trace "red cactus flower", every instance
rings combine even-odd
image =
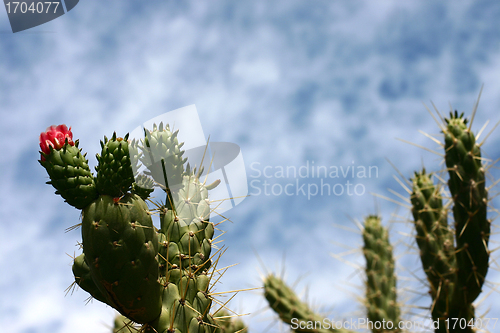
[[[39,139],[40,143],[40,147],[43,153],[48,154],[50,153],[50,147],[57,150],[62,148],[64,145],[67,138],[69,144],[73,146],[75,145],[72,139],[73,135],[71,131],[71,127],[68,129],[66,125],[62,124],[57,126],[51,126],[47,128],[46,132],[41,133]],[[45,162],[45,158],[43,154],[41,154],[41,160]]]

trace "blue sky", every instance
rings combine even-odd
[[[362,276],[358,270],[330,256],[345,250],[340,244],[354,249],[361,246],[361,235],[340,228],[357,228],[351,220],[379,211],[390,225],[399,260],[398,270],[408,277],[419,264],[415,249],[409,251],[411,225],[400,220],[408,217],[408,210],[388,201],[374,198],[370,192],[393,197],[388,188],[404,193],[387,158],[407,177],[423,165],[435,171],[442,167],[437,156],[395,139],[400,138],[437,150],[437,145],[417,131],[439,135],[439,130],[421,102],[433,103],[446,115],[450,104],[469,115],[483,83],[484,88],[473,128],[477,131],[490,119],[486,132],[499,120],[500,30],[498,23],[500,4],[495,1],[304,1],[196,1],[123,0],[117,1],[81,1],[71,12],[49,23],[12,35],[6,12],[0,13],[0,137],[3,144],[0,238],[0,321],[7,332],[108,332],[114,311],[96,302],[85,306],[86,293],[80,290],[65,297],[64,289],[72,282],[71,261],[67,254],[77,253],[78,230],[65,234],[64,229],[78,222],[79,212],[65,204],[46,183],[46,173],[38,164],[38,136],[48,125],[64,123],[72,127],[93,166],[103,135],[122,135],[159,114],[195,103],[206,135],[216,142],[232,142],[241,146],[252,196],[226,214],[234,223],[224,223],[226,251],[219,265],[240,264],[227,272],[218,291],[261,286],[258,272],[286,270],[286,280],[292,283],[301,278],[296,290],[308,289],[308,298],[332,317],[360,317],[360,303],[351,293],[361,295]],[[289,184],[321,184],[321,179],[257,175],[266,166],[275,171],[282,167],[299,168],[312,162],[317,166],[376,166],[379,175],[368,178],[323,179],[332,186],[351,181],[365,188],[364,195],[274,195],[256,194],[266,181],[277,190]],[[283,332],[286,328],[271,324],[274,316],[266,308],[259,291],[240,293],[231,304],[236,311],[255,314],[244,318],[253,331]],[[497,128],[483,146],[488,158],[498,159],[500,139]],[[498,297],[495,291],[480,307],[480,313],[491,306],[489,317],[500,317],[500,308],[492,300]],[[414,278],[401,281],[401,287],[425,290]],[[353,263],[363,264],[360,252],[346,258]],[[487,280],[493,283],[499,280],[498,271],[491,269]]]

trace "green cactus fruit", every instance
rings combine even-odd
[[[105,295],[101,292],[94,282],[91,275],[90,269],[85,259],[85,255],[82,253],[81,255],[75,258],[73,264],[72,269],[75,279],[75,283],[97,300],[107,304],[107,300]]]
[[[400,332],[399,326],[400,318],[400,311],[397,301],[395,267],[393,255],[393,249],[389,241],[388,233],[387,229],[382,226],[381,220],[378,216],[373,215],[366,217],[363,233],[364,246],[363,251],[366,262],[366,303],[368,320],[374,323],[386,323],[385,328],[377,329],[377,325],[373,325],[372,333],[393,332]]]
[[[354,332],[343,328],[338,329],[334,328],[335,324],[312,311],[308,305],[300,300],[291,288],[285,284],[283,280],[273,275],[268,275],[264,281],[264,295],[270,307],[278,314],[280,319],[286,324],[290,325],[292,331],[300,333],[304,332],[325,333],[333,332],[340,333],[352,333]]]
[[[445,160],[449,175],[448,184],[454,204],[453,213],[455,224],[456,249],[458,268],[458,275],[460,287],[464,290],[467,303],[472,303],[480,293],[488,270],[490,252],[488,248],[491,221],[487,219],[488,194],[485,184],[485,169],[482,164],[480,146],[476,143],[474,135],[467,124],[468,120],[454,111],[447,120],[444,128],[445,144]]]
[[[154,190],[154,181],[149,177],[143,174],[142,174],[135,176],[135,181],[132,185],[132,190],[131,192],[138,195],[144,200],[146,200]]]
[[[164,126],[161,122],[159,126],[153,125],[153,131],[145,130],[145,136],[140,147],[141,151],[141,161],[148,170],[145,173],[153,178],[159,184],[167,188],[173,188],[181,183],[184,172],[184,164],[188,158],[183,158],[184,151],[181,149],[184,143],[179,143],[177,137],[178,131],[171,133],[169,125]]]
[[[39,161],[42,166],[47,170],[51,180],[47,183],[52,185],[56,189],[56,193],[62,196],[67,203],[78,209],[82,209],[96,199],[98,195],[94,183],[94,179],[84,155],[78,147],[78,140],[73,143],[71,129],[67,129],[66,125],[50,126],[45,133],[41,133],[40,137],[41,157]]]
[[[248,333],[248,329],[244,323],[240,318],[233,315],[230,315],[228,311],[221,309],[213,316],[213,318],[216,324],[220,329],[222,333]]]
[[[121,313],[137,323],[146,323],[152,321],[160,315],[161,307],[161,291],[162,287],[158,279],[158,262],[156,257],[158,252],[158,240],[148,208],[144,201],[136,195],[127,194],[118,201],[110,196],[102,195],[94,202],[83,210],[82,217],[82,227],[83,249],[87,261],[89,265],[92,277],[96,285],[105,296],[108,303]]]
[[[102,153],[96,155],[98,161],[96,183],[97,191],[102,195],[108,195],[114,197],[119,197],[130,191],[131,187],[134,182],[134,167],[138,161],[133,159],[136,156],[134,144],[128,143],[128,133],[124,138],[116,137],[116,131],[110,140],[106,137],[101,141]]]

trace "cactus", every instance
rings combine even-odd
[[[363,233],[364,244],[363,251],[366,262],[366,291],[367,325],[372,325],[372,333],[402,332],[397,328],[400,321],[400,311],[396,295],[396,278],[394,271],[393,249],[389,241],[387,230],[382,226],[380,216],[371,215],[366,218]],[[291,326],[292,330],[299,333],[306,332],[325,333],[329,332],[344,333],[355,333],[332,322],[329,318],[325,318],[311,310],[307,304],[299,299],[292,289],[285,284],[283,280],[273,275],[269,275],[264,282],[264,295],[272,309],[277,313],[281,320]],[[387,329],[379,329],[375,323],[384,323],[381,327]]]
[[[475,142],[475,136],[467,125],[469,121],[455,111],[446,122],[446,126],[443,131],[445,136],[445,159],[449,175],[448,184],[453,202],[453,214],[456,226],[456,248],[459,278],[459,285],[464,291],[464,298],[467,303],[472,303],[480,294],[489,265],[489,253],[488,246],[491,222],[487,218],[487,210],[488,196],[485,184],[485,170],[482,163],[480,146]]]
[[[479,331],[474,327],[475,313],[473,303],[482,291],[489,265],[490,251],[488,247],[491,223],[487,216],[488,192],[485,182],[486,167],[483,162],[480,144],[476,144],[476,138],[467,119],[455,110],[440,126],[444,139],[444,157],[448,179],[447,183],[451,199],[445,201],[447,196],[444,183],[434,184],[433,179],[435,174],[426,172],[425,168],[416,172],[410,180],[411,188],[410,201],[416,242],[419,248],[422,267],[426,275],[432,302],[429,308],[433,321],[433,328],[435,333],[471,333]],[[396,323],[401,322],[399,306],[396,295],[396,277],[394,273],[393,250],[389,243],[388,232],[380,223],[380,216],[368,216],[363,230],[366,282],[365,302],[367,318],[371,323],[379,323],[379,328],[374,325],[368,325],[373,333],[394,332],[403,332]],[[278,315],[282,321],[290,325],[293,319],[308,323],[321,322],[323,318],[311,311],[307,305],[299,300],[292,290],[281,280],[271,274],[264,281],[264,294],[270,306]],[[317,328],[302,329],[291,326],[294,332],[328,332],[323,327]],[[393,323],[393,325],[380,328],[380,323]],[[448,223],[449,215],[453,216],[454,223]]]
[[[440,321],[440,331],[445,332],[446,322],[442,321],[450,314],[454,318],[461,318],[468,311],[468,307],[457,309],[464,303],[459,292],[457,264],[452,230],[448,227],[448,207],[444,206],[440,187],[435,186],[429,174],[424,169],[420,172],[416,172],[412,181],[412,192],[411,196],[412,210],[416,232],[416,239],[420,252],[421,262],[429,283],[431,296],[433,300],[432,315],[434,321]]]
[[[380,330],[376,328],[372,331],[375,333],[387,332],[391,331],[399,333],[400,311],[397,301],[396,288],[396,277],[394,273],[395,265],[393,257],[393,249],[389,241],[388,233],[387,229],[382,226],[380,216],[372,215],[366,218],[363,233],[364,246],[363,251],[366,262],[366,299],[367,317],[370,322],[376,322],[381,323],[385,321],[388,330]]]
[[[83,253],[75,257],[73,262],[74,286],[79,286],[93,298],[114,308],[119,312],[114,327],[115,332],[134,331],[162,333],[215,332],[244,332],[241,322],[223,318],[213,319],[211,309],[213,298],[210,292],[211,278],[213,274],[211,252],[215,226],[209,219],[211,212],[208,191],[219,183],[207,185],[200,178],[204,169],[197,170],[185,165],[186,158],[182,158],[182,143],[177,142],[177,132],[172,133],[168,126],[161,124],[146,132],[143,140],[130,142],[127,135],[122,139],[114,133],[112,137],[101,142],[102,151],[97,156],[98,163],[95,178],[89,168],[87,161],[78,146],[78,141],[73,142],[73,133],[65,125],[53,126],[40,136],[41,157],[40,162],[46,169],[57,192],[70,204],[82,211],[82,243]],[[165,192],[165,201],[153,203],[156,209],[150,209],[145,201],[154,190],[154,186],[160,186]],[[146,164],[147,174],[137,174],[139,160]],[[160,229],[154,226],[152,218],[154,214],[160,215]]]
[[[341,333],[352,333],[352,331],[341,329],[336,329],[331,327],[331,323],[321,315],[317,314],[304,302],[300,300],[290,287],[286,285],[283,280],[276,276],[271,274],[266,277],[264,281],[264,295],[270,306],[278,315],[283,322],[291,326],[292,330],[299,333],[305,332],[324,333],[332,332]]]
[[[90,170],[86,159],[72,133],[65,125],[51,126],[40,137],[40,164],[47,169],[51,184],[69,205],[82,210],[82,253],[74,258],[72,270],[75,282],[93,298],[114,308],[119,312],[114,325],[114,332],[138,331],[142,333],[235,333],[248,331],[244,323],[221,308],[213,314],[212,276],[215,272],[212,249],[215,226],[209,219],[211,210],[208,192],[220,183],[207,184],[202,180],[203,168],[191,168],[177,139],[178,132],[171,132],[169,125],[160,124],[144,134],[143,140],[130,142],[127,135],[122,139],[115,135],[102,141],[95,178]],[[479,332],[473,326],[475,311],[473,303],[482,292],[489,266],[491,221],[487,216],[488,190],[485,183],[486,171],[481,150],[467,118],[455,111],[440,126],[444,139],[444,157],[448,179],[446,184],[436,174],[421,168],[409,179],[412,222],[423,271],[426,276],[432,302],[428,308],[433,320],[435,333],[468,333]],[[365,218],[362,230],[365,267],[365,287],[366,327],[374,333],[403,333],[401,312],[397,294],[397,280],[394,257],[388,230],[382,225],[380,216],[372,215]],[[264,280],[264,295],[269,305],[294,332],[339,333],[355,333],[348,327],[337,327],[328,319],[314,312],[282,279],[270,273]],[[154,210],[146,204],[155,187],[160,187],[166,196],[164,202],[154,202]],[[159,215],[160,227],[154,227],[152,215]],[[138,174],[139,162],[146,168],[145,174]]]

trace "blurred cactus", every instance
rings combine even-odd
[[[370,322],[377,323],[387,322],[388,330],[382,330],[375,328],[371,331],[378,333],[388,331],[399,333],[400,311],[397,301],[396,288],[395,264],[393,256],[393,249],[389,241],[388,232],[382,225],[380,217],[373,215],[366,218],[363,233],[364,246],[363,251],[366,262],[365,275],[366,273],[366,298],[367,318]]]
[[[248,330],[246,326],[243,321],[239,318],[229,314],[229,312],[223,309],[221,309],[214,314],[215,324],[220,328],[222,333],[248,333]]]
[[[429,308],[433,322],[432,329],[438,333],[466,333],[479,332],[480,328],[475,327],[475,313],[473,304],[482,290],[489,265],[490,251],[488,247],[490,234],[491,222],[487,217],[488,193],[485,183],[486,168],[479,145],[467,119],[455,110],[440,126],[444,139],[443,147],[448,183],[449,195],[445,194],[445,183],[434,184],[432,174],[423,169],[415,173],[409,182],[412,186],[410,200],[412,207],[411,211],[423,269],[426,275],[432,302]],[[380,216],[369,216],[365,220],[363,233],[366,283],[365,303],[367,319],[373,324],[368,326],[373,333],[396,332],[406,332],[398,326],[401,321],[396,292],[396,277],[394,273],[393,251],[389,241],[387,230],[380,223]],[[341,333],[348,332],[344,329],[336,330],[325,326],[313,327],[315,323],[323,323],[324,318],[312,312],[306,304],[300,301],[291,289],[275,276],[271,275],[264,280],[264,293],[269,305],[278,315],[281,320],[289,325],[294,332],[322,332],[333,331]],[[455,223],[448,223],[450,209]],[[294,326],[294,320],[303,324]]]

